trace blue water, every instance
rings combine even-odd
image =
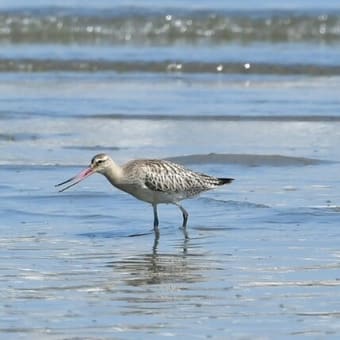
[[[57,339],[82,338],[96,339],[177,338],[199,339],[252,338],[338,338],[340,333],[338,296],[339,292],[339,146],[340,140],[339,89],[340,5],[338,1],[236,2],[224,1],[139,1],[137,6],[133,1],[30,1],[0,2],[0,233],[0,339]],[[182,216],[177,207],[164,205],[159,207],[161,237],[155,249],[151,207],[111,187],[103,177],[97,175],[60,194],[54,185],[78,173],[99,152],[108,152],[119,164],[135,158],[171,158],[195,170],[218,176],[236,178],[232,184],[183,202],[189,213],[189,240],[184,240],[180,227]]]

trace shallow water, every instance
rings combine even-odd
[[[33,1],[0,3],[0,174],[0,208],[1,222],[0,245],[0,338],[57,339],[86,338],[90,339],[183,338],[278,338],[310,336],[317,338],[340,337],[339,281],[339,190],[338,171],[340,158],[339,71],[339,2],[289,1],[283,6],[270,1],[263,5],[249,0],[237,5],[226,2],[165,2],[141,1],[139,7],[130,7],[131,3],[120,2],[114,7],[106,0],[95,3]],[[107,152],[120,163],[138,157],[169,158],[198,171],[235,178],[232,184],[182,203],[189,212],[189,240],[185,241],[180,226],[182,217],[177,207],[159,206],[161,238],[155,248],[150,206],[114,189],[100,176],[93,176],[65,193],[58,193],[54,185],[76,174],[99,152]]]

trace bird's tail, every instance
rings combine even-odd
[[[218,185],[222,185],[230,183],[235,179],[231,178],[218,178]]]

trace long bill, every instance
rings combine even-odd
[[[61,192],[62,192],[68,189],[77,184],[94,173],[96,172],[90,167],[89,167],[80,172],[79,174],[65,181],[55,185],[55,187],[58,187],[73,181],[76,181],[60,190],[58,191]]]

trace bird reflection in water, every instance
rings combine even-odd
[[[188,240],[183,241],[181,247],[181,253],[172,253],[170,254],[157,252],[157,247],[154,246],[152,252],[149,254],[136,255],[115,261],[109,262],[106,266],[113,268],[115,272],[120,272],[126,277],[124,280],[128,285],[135,286],[170,283],[187,283],[200,282],[204,280],[204,276],[203,274],[206,270],[210,270],[210,265],[202,262],[203,254],[188,254]]]

